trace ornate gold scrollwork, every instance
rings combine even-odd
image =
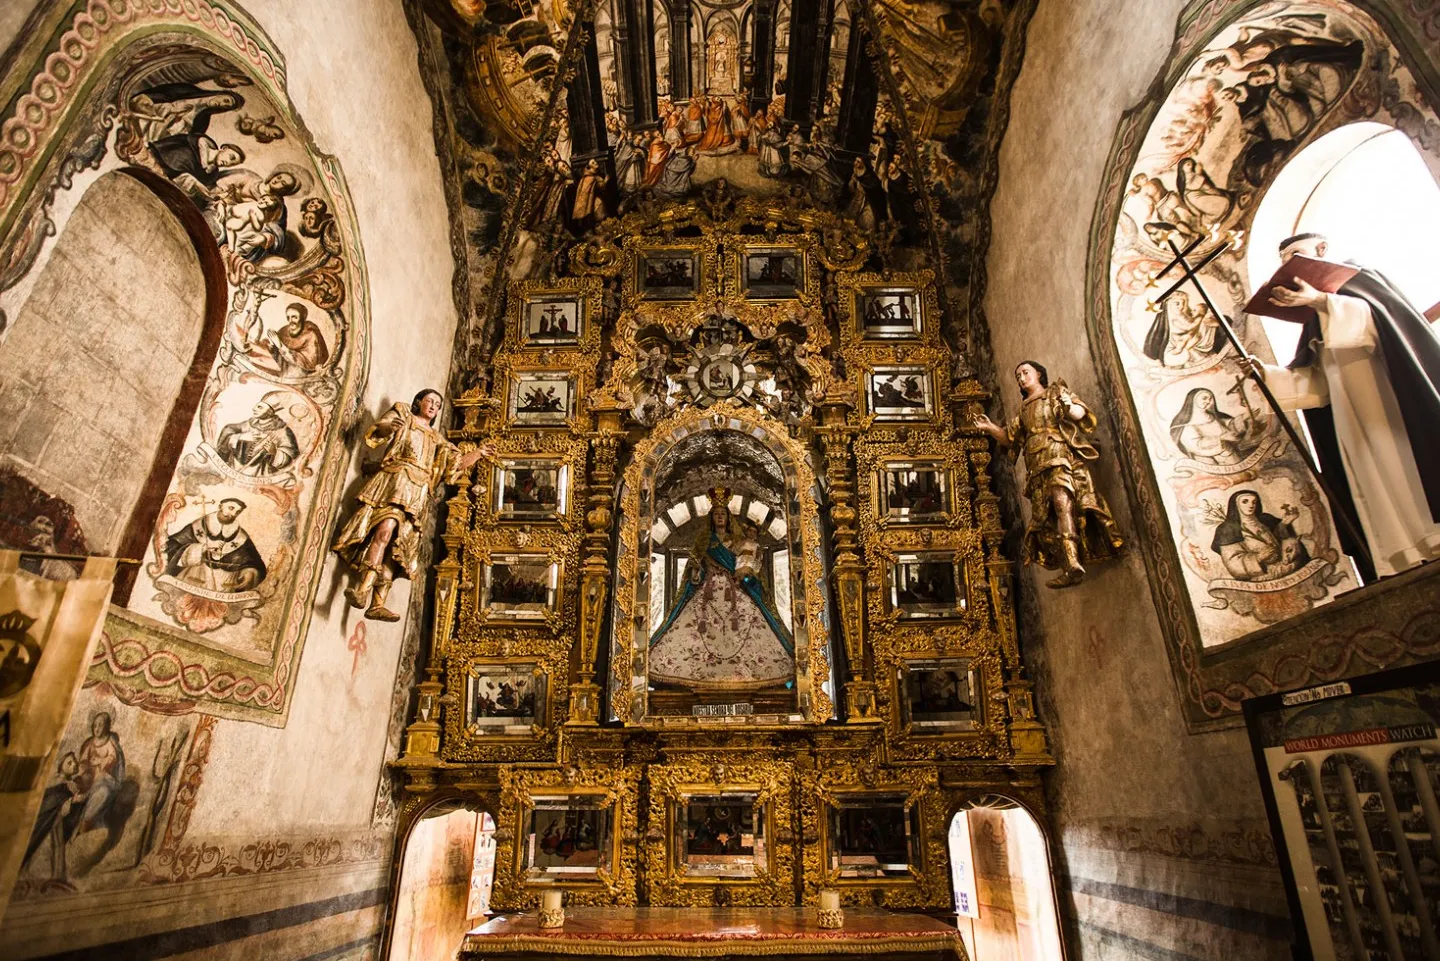
[[[1037,799],[1035,770],[1051,762],[1016,644],[1011,564],[999,550],[1003,534],[987,442],[969,423],[988,395],[945,343],[930,271],[865,273],[871,242],[852,224],[788,200],[756,201],[713,186],[689,203],[646,206],[603,222],[562,261],[574,276],[509,285],[508,328],[495,358],[494,393],[478,388],[454,401],[460,419],[453,440],[492,444],[495,454],[450,498],[437,573],[434,653],[401,762],[414,798],[462,789],[501,797],[495,905],[507,910],[536,906],[538,888],[520,869],[525,812],[534,797],[576,794],[613,806],[614,855],[602,876],[565,886],[573,903],[636,903],[642,884],[655,904],[735,904],[812,903],[820,886],[840,886],[848,903],[933,908],[948,905],[946,820],[966,798],[1022,785]],[[761,510],[788,544],[795,662],[792,710],[748,716],[701,717],[649,710],[650,569],[657,474],[675,445],[717,431],[743,436],[774,457],[786,496]],[[766,867],[752,877],[697,880],[679,869],[675,818],[686,796],[752,794],[765,811]],[[841,878],[830,860],[829,806],[840,799],[904,796],[919,830],[915,870],[906,877]],[[534,721],[467,723],[467,679],[526,670],[545,683]],[[488,566],[518,558],[554,577],[553,602],[524,610],[485,604]],[[933,668],[964,673],[971,708],[963,721],[937,720],[908,701]],[[564,416],[517,417],[515,383],[558,386],[568,377]],[[554,472],[565,490],[517,504],[505,485],[532,467]],[[942,573],[954,589],[938,599],[901,591],[906,564]],[[821,725],[836,715],[837,685],[844,693],[844,732]],[[728,364],[718,387],[706,381],[705,364]],[[685,265],[644,275],[646,258]],[[832,670],[831,651],[844,657],[844,674]],[[917,503],[912,482],[934,493]]]

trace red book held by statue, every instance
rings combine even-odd
[[[1356,266],[1312,258],[1297,254],[1281,265],[1275,273],[1251,298],[1244,308],[1248,314],[1268,316],[1291,322],[1304,323],[1313,312],[1310,307],[1286,307],[1273,304],[1269,299],[1276,287],[1294,288],[1296,279],[1303,280],[1322,292],[1334,293],[1360,271]]]

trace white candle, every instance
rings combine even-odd
[[[563,892],[559,890],[546,890],[542,892],[541,909],[550,912],[556,911],[561,909]]]
[[[840,907],[840,895],[838,891],[834,889],[821,889],[819,892],[819,910],[830,911],[838,910]]]

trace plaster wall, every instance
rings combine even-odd
[[[135,838],[124,838],[72,892],[51,891],[9,905],[0,958],[28,958],[87,948],[132,957],[374,958],[384,910],[392,815],[383,763],[394,753],[404,701],[394,696],[403,643],[415,630],[412,617],[394,625],[362,621],[340,594],[346,584],[333,555],[322,571],[288,717],[283,727],[197,714],[162,719],[118,700],[102,686],[84,692],[62,749],[71,749],[91,712],[112,711],[136,785],[135,812],[127,830],[137,831],[150,805],[174,789],[152,760],[205,743],[209,748],[187,823],[182,857],[199,859],[136,870],[131,864]],[[355,296],[369,292],[372,353],[367,384],[355,419],[363,428],[395,401],[408,401],[420,387],[445,386],[455,326],[448,218],[430,124],[432,108],[419,76],[415,41],[398,0],[322,0],[303,4],[263,0],[244,5],[286,58],[288,92],[320,150],[338,158],[357,217],[364,256],[350,259]],[[391,596],[390,607],[407,611],[413,588],[401,581]],[[16,30],[13,4],[0,15],[0,47]],[[359,481],[358,456],[342,490],[347,504]],[[87,851],[104,846],[97,835],[84,839]]]
[[[1063,592],[1045,589],[1046,572],[1027,571],[1021,629],[1027,660],[1033,663],[1058,765],[1049,783],[1063,894],[1068,885],[1072,958],[1288,958],[1288,919],[1244,729],[1190,736],[1184,724],[1142,558],[1133,547],[1121,559],[1093,567],[1086,584]],[[1183,3],[1168,0],[1042,0],[1029,27],[1025,63],[1012,91],[1012,117],[1001,148],[985,304],[1005,412],[1014,415],[1017,397],[1009,373],[1019,361],[1033,357],[1100,411],[1117,401],[1101,395],[1085,324],[1086,261],[1091,219],[1112,139],[1123,113],[1142,99],[1167,58]],[[1135,532],[1107,421],[1102,415],[1099,484],[1127,535]]]
[[[286,55],[289,93],[321,150],[339,158],[357,213],[370,283],[372,343],[369,376],[360,414],[363,428],[396,401],[408,402],[419,389],[446,384],[456,320],[449,288],[454,265],[449,250],[449,223],[430,125],[430,103],[419,76],[415,41],[398,0],[331,0],[302,4],[270,0],[246,5]],[[249,763],[217,767],[194,814],[191,830],[236,833],[271,830],[276,823],[303,828],[368,825],[386,745],[389,700],[398,662],[402,626],[365,622],[344,602],[342,572],[332,554],[322,574],[289,722],[282,728],[220,724],[215,750],[246,757]],[[412,586],[401,580],[392,595],[391,608],[404,611]],[[354,474],[344,494],[355,491]]]

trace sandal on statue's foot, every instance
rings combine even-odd
[[[350,606],[363,609],[369,605],[371,592],[367,590],[362,591],[355,588],[349,588],[344,593]]]
[[[1084,580],[1085,572],[1083,568],[1064,570],[1060,575],[1047,582],[1047,586],[1054,589],[1061,589],[1079,584]]]
[[[382,606],[377,605],[373,605],[366,612],[364,616],[367,619],[389,622],[400,621],[401,615]]]

